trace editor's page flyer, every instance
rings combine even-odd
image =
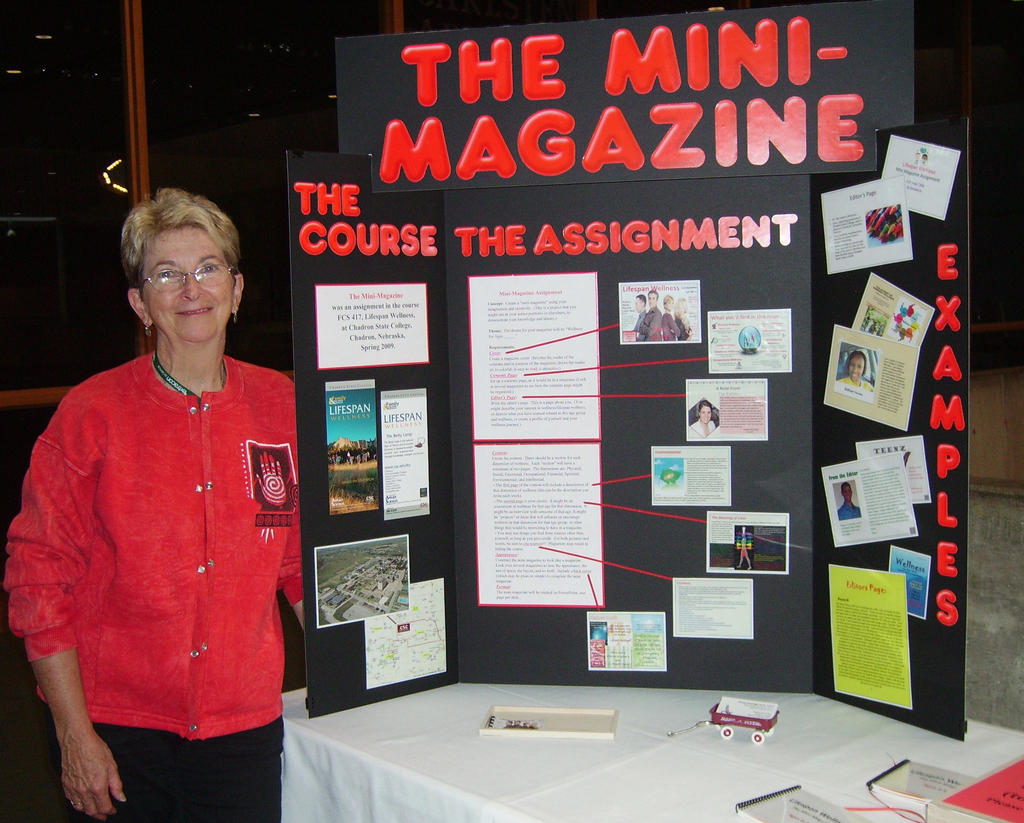
[[[480,605],[511,606],[604,606],[602,531],[600,482],[600,444],[576,443],[572,444],[535,444],[479,445],[475,446],[478,591]]]
[[[905,465],[913,504],[930,503],[932,499],[923,435],[856,442],[857,459],[866,460],[888,454],[899,454],[903,459]]]
[[[899,454],[887,454],[875,458],[821,467],[824,490],[829,502],[830,519],[835,547],[847,546],[900,538],[917,537],[918,531],[904,460]]]
[[[908,427],[917,372],[919,349],[839,326],[834,326],[830,355],[830,369],[826,381],[824,401],[826,405],[906,431]]]
[[[822,194],[821,199],[824,225],[827,272],[831,274],[913,259],[910,213],[908,208],[903,176],[897,175],[893,177]]]
[[[768,440],[768,382],[766,378],[713,380],[686,379],[686,395],[688,408],[687,423],[687,441],[701,442],[705,439],[763,441]]]
[[[912,699],[908,618],[905,595],[905,579],[901,574],[835,565],[829,565],[829,576],[834,685],[835,691],[891,705],[913,708]]]
[[[478,441],[519,440],[595,440],[600,438],[600,401],[597,280],[596,272],[584,273],[469,277],[470,336],[474,439]]]

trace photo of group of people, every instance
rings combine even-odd
[[[700,322],[699,281],[669,281],[665,282],[629,283],[620,284],[620,326],[622,343],[680,342],[700,342]]]

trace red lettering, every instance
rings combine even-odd
[[[771,220],[767,215],[763,215],[757,223],[750,216],[744,216],[742,220],[742,244],[744,248],[751,248],[755,240],[759,243],[761,247],[766,248],[770,245],[771,239]],[[783,243],[784,246],[789,243]]]
[[[497,125],[491,116],[483,115],[476,120],[456,167],[456,172],[461,179],[470,180],[479,172],[488,171],[496,172],[498,176],[506,179],[514,175],[517,167],[514,159]]]
[[[958,574],[958,570],[955,566],[955,558],[958,548],[956,544],[948,541],[939,541],[937,548],[937,570],[940,575],[948,577],[956,577]]]
[[[342,187],[342,214],[346,216],[359,216],[361,212],[357,199],[360,192],[359,186],[354,184],[344,184]]]
[[[586,246],[583,235],[584,228],[581,224],[573,222],[565,226],[562,232],[562,236],[565,242],[563,246],[564,252],[571,255],[576,255],[580,254],[584,251]]]
[[[571,138],[554,136],[549,137],[545,140],[543,150],[540,146],[540,138],[545,131],[553,131],[560,135],[570,134],[575,126],[574,118],[569,114],[561,110],[547,109],[535,113],[527,118],[519,132],[517,144],[519,154],[525,166],[535,173],[547,176],[555,176],[570,170],[575,162],[575,143]]]
[[[700,249],[706,247],[710,249],[717,249],[718,242],[715,229],[715,224],[710,217],[705,217],[699,230],[692,218],[685,218],[683,229],[683,235],[679,246],[684,250],[689,250],[691,246]]]
[[[680,229],[679,220],[672,218],[667,227],[659,220],[652,221],[651,230],[651,246],[653,250],[660,251],[666,244],[670,250],[676,251],[679,247]]]
[[[436,118],[427,118],[422,125],[415,145],[407,128],[402,120],[393,120],[387,126],[381,155],[380,178],[384,183],[395,183],[403,170],[411,183],[423,180],[428,166],[435,180],[445,180],[451,175],[451,167],[441,121]]]
[[[359,223],[356,227],[356,244],[360,252],[365,255],[372,255],[376,253],[379,247],[380,237],[379,227],[375,224],[371,224],[368,228],[365,224]],[[338,225],[347,225],[345,224],[335,224]]]
[[[303,215],[308,215],[311,210],[311,196],[316,189],[316,184],[308,182],[297,182],[293,184],[293,190],[297,192],[300,196],[300,210]]]
[[[937,448],[937,473],[940,479],[945,478],[949,472],[956,469],[959,465],[961,460],[959,451],[955,446],[947,444],[940,444]]]
[[[625,29],[618,30],[612,34],[604,88],[609,94],[618,95],[624,93],[628,80],[638,94],[646,94],[653,89],[656,79],[664,91],[670,93],[677,91],[681,86],[680,72],[671,31],[666,26],[658,26],[650,34],[645,51],[641,54],[632,33]]]
[[[454,234],[461,239],[461,252],[463,257],[469,257],[472,253],[472,238],[479,232],[476,227],[458,227],[453,230]]]
[[[796,85],[804,85],[809,81],[811,74],[811,65],[810,24],[804,17],[795,17],[789,22],[787,30],[788,38],[788,73],[790,82]]]
[[[658,104],[651,109],[650,116],[653,123],[671,126],[651,156],[652,166],[659,169],[686,168],[697,168],[704,164],[705,153],[701,148],[683,146],[702,117],[703,109],[698,103],[680,103],[678,104]]]
[[[582,160],[582,165],[588,172],[595,173],[609,163],[622,163],[627,169],[635,171],[644,165],[644,155],[621,110],[616,107],[608,107],[602,113]]]
[[[843,94],[839,95],[828,95],[821,98],[818,104],[818,142],[817,149],[819,158],[826,162],[852,162],[860,159],[865,152],[861,142],[854,140],[843,140],[842,138],[856,135],[858,126],[855,120],[845,119],[845,115],[858,115],[863,109],[864,104],[862,97],[856,94]]]
[[[604,223],[596,221],[590,223],[586,228],[585,234],[587,239],[587,250],[593,254],[601,254],[608,250],[609,244],[608,238],[605,233],[606,227]]]
[[[459,48],[459,75],[461,100],[466,103],[475,103],[480,99],[482,81],[491,80],[492,94],[495,100],[506,101],[511,98],[513,90],[512,49],[510,41],[505,38],[496,38],[491,45],[492,60],[481,60],[479,46],[475,41],[469,40],[463,42]]]
[[[437,65],[448,60],[451,55],[451,48],[444,43],[408,45],[402,50],[402,59],[407,65],[416,65],[417,89],[417,99],[421,106],[430,106],[436,103],[438,95]]]
[[[562,249],[561,244],[556,233],[550,224],[544,224],[539,231],[537,239],[534,245],[533,251],[536,256],[550,251],[556,254],[561,253]]]
[[[732,101],[722,100],[716,104],[715,117],[716,160],[720,166],[729,167],[735,164],[738,158],[737,115],[736,105]]]
[[[429,257],[438,256],[438,251],[435,240],[437,230],[436,226],[428,225],[420,226],[420,236],[421,252],[422,256]]]
[[[952,331],[959,331],[961,326],[959,319],[956,316],[956,312],[961,305],[961,301],[959,297],[954,295],[948,302],[943,296],[938,296],[936,300],[936,305],[939,310],[940,314],[935,323],[936,330],[942,330],[948,324]]]
[[[401,252],[406,256],[414,256],[418,253],[420,246],[415,225],[410,224],[404,224],[401,230],[401,237],[402,241]]]
[[[933,429],[941,427],[948,430],[955,426],[958,431],[963,431],[965,427],[965,419],[962,402],[960,395],[953,395],[948,407],[941,395],[934,395],[930,419],[930,424]]]
[[[309,221],[300,228],[298,236],[299,243],[302,250],[308,254],[315,256],[321,254],[326,250],[327,246],[326,242],[322,239],[322,235],[326,232],[326,228],[322,223],[315,221]],[[314,234],[320,235],[319,240]]]
[[[330,205],[334,215],[339,215],[341,212],[341,189],[340,185],[336,183],[332,184],[329,191],[325,183],[319,183],[317,186],[317,207],[319,214],[323,215],[327,213],[327,210]]]
[[[737,248],[741,245],[738,235],[739,218],[735,216],[724,216],[719,218],[718,225],[718,237],[719,247],[724,248]]]
[[[509,255],[518,256],[526,254],[526,249],[523,243],[523,236],[526,230],[525,225],[518,224],[506,226],[506,250]]]
[[[384,224],[380,226],[380,253],[384,256],[391,255],[398,256],[400,253],[398,241],[400,236],[400,231],[396,226],[389,224]]]
[[[626,224],[622,230],[622,241],[623,245],[628,251],[636,253],[644,252],[650,248],[650,239],[648,234],[649,226],[645,221],[635,220]]]
[[[955,606],[956,598],[955,594],[948,590],[942,590],[936,596],[936,603],[939,609],[936,618],[939,622],[945,626],[950,627],[954,625],[958,622],[958,611]]]
[[[707,29],[703,24],[692,24],[687,30],[686,34],[688,83],[691,89],[698,91],[706,89],[710,82],[710,70],[709,37]]]
[[[549,56],[561,53],[564,48],[564,39],[558,34],[530,36],[524,39],[521,46],[522,62],[522,80],[524,97],[529,100],[557,99],[565,94],[565,83],[558,79],[548,79],[559,70],[559,63]]]
[[[946,377],[950,377],[955,381],[960,381],[962,378],[962,372],[952,348],[948,344],[942,349],[939,357],[933,370],[933,379],[940,380]]]
[[[481,227],[479,231],[479,253],[481,257],[485,257],[489,255],[490,251],[494,249],[496,256],[502,256],[504,253],[504,228],[499,226],[495,228],[493,235],[489,233],[486,227]]]
[[[956,528],[959,519],[948,514],[948,496],[946,492],[939,492],[937,498],[937,520],[939,525],[948,528]]]
[[[784,103],[784,118],[780,120],[767,102],[759,98],[752,99],[747,106],[747,155],[750,162],[755,165],[763,165],[768,161],[770,153],[769,143],[774,145],[789,163],[795,165],[802,163],[806,157],[806,102],[800,97],[791,97]]]
[[[940,280],[953,280],[958,278],[958,271],[955,267],[955,256],[958,252],[958,245],[951,243],[939,245],[937,251],[937,275]]]
[[[327,235],[327,242],[332,252],[339,256],[344,256],[350,253],[356,246],[355,233],[350,225],[346,223],[335,223],[331,227]],[[344,235],[340,239],[339,235]]]
[[[733,89],[739,86],[742,79],[742,68],[746,67],[754,80],[764,87],[773,86],[778,80],[779,71],[778,60],[778,30],[775,21],[766,19],[759,22],[755,29],[756,43],[750,40],[736,22],[728,21],[719,28],[719,80],[724,88]]]

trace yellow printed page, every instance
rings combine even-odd
[[[905,578],[900,574],[842,566],[829,565],[831,627],[835,691],[893,705],[913,708],[912,702]]]

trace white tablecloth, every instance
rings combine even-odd
[[[865,781],[904,758],[977,776],[1024,753],[1024,734],[972,721],[966,742],[955,741],[815,695],[750,695],[781,704],[777,731],[758,747],[743,730],[725,741],[712,725],[670,739],[665,732],[707,719],[721,692],[675,690],[459,684],[314,719],[306,718],[303,691],[285,694],[284,823],[526,823],[533,820],[554,823],[736,823],[736,802],[798,784],[838,805],[863,808],[878,805],[865,790]],[[534,738],[481,737],[477,731],[491,705],[530,705],[619,709],[618,731],[613,741]],[[868,814],[869,819],[901,823],[893,813]]]

